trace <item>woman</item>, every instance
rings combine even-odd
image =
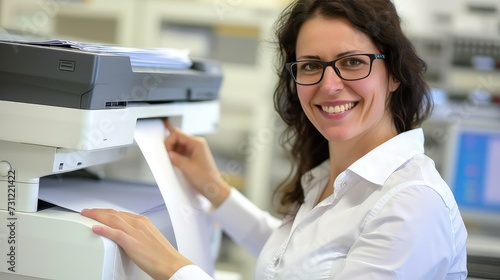
[[[221,179],[208,147],[204,140],[188,136],[167,124],[171,133],[165,142],[174,165],[181,169],[200,193],[204,194],[204,186],[219,186],[216,193],[212,187],[206,195],[216,209],[211,214],[233,239],[258,257],[255,279],[466,279],[466,230],[451,191],[435,169],[432,161],[424,155],[422,130],[417,128],[431,111],[431,105],[428,88],[423,79],[425,64],[416,54],[410,42],[402,33],[395,8],[389,0],[340,0],[324,1],[302,0],[293,2],[283,13],[277,24],[277,35],[282,65],[275,94],[275,107],[288,126],[283,139],[290,145],[295,164],[295,173],[280,187],[282,211],[286,214],[281,223],[253,205]],[[140,267],[156,279],[211,279],[180,254],[143,218],[110,210],[83,210],[83,215],[99,220],[111,227],[95,227],[94,232],[115,240]],[[144,224],[139,230],[132,229]]]

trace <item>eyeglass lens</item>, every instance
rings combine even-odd
[[[348,80],[356,80],[366,78],[370,73],[372,59],[367,55],[354,55],[350,56],[344,57],[334,61],[334,66],[338,75],[343,79]],[[303,61],[299,61],[292,65],[292,72],[297,83],[302,84],[314,84],[319,82],[322,78],[326,67],[331,65],[331,63],[319,61],[320,60],[307,60]]]

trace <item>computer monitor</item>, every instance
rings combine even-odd
[[[443,176],[452,190],[463,218],[470,232],[482,232],[500,237],[500,120],[489,118],[480,120],[476,118],[469,118],[458,124],[452,125],[454,129],[448,129],[448,141],[442,143],[448,147],[442,147],[448,150],[446,158],[443,162],[444,172]]]
[[[452,190],[465,223],[468,232],[467,243],[467,264],[469,276],[490,279],[500,279],[499,265],[500,261],[500,106],[495,104],[479,104],[471,102],[444,102],[436,104],[432,116],[422,126],[424,131],[426,147],[426,154],[434,160],[436,167]]]
[[[486,104],[470,102],[454,102],[442,100],[435,103],[433,114],[422,126],[424,130],[426,147],[426,154],[434,160],[436,167],[452,190],[469,232],[487,231],[500,238],[500,106],[496,104]]]
[[[448,160],[448,175],[446,179],[451,187],[462,215],[469,230],[489,231],[494,234],[500,236],[500,123],[496,122],[493,126],[488,120],[483,123],[467,124],[462,124],[455,130]]]

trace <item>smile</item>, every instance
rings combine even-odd
[[[332,114],[338,114],[343,113],[351,109],[356,106],[357,103],[356,103],[352,102],[354,103],[343,104],[345,105],[329,106],[321,106],[321,109],[325,112]]]

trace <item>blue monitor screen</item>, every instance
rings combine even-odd
[[[462,131],[459,135],[455,161],[455,167],[452,174],[452,186],[455,197],[460,208],[496,213],[500,213],[500,131]]]

